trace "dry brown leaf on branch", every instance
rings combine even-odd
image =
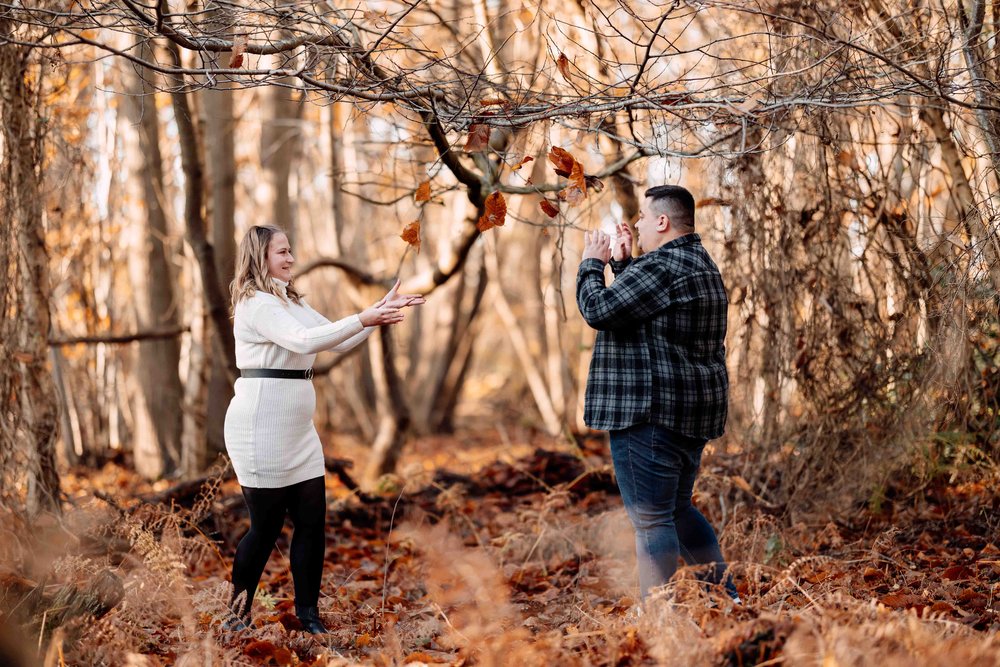
[[[604,187],[604,183],[600,179],[595,176],[589,175],[585,175],[585,183],[587,189],[591,189],[599,193],[603,191]]]
[[[489,125],[477,123],[470,126],[467,141],[463,149],[464,152],[469,153],[482,152],[488,148],[491,131],[491,127]]]
[[[511,102],[505,99],[499,98],[486,98],[480,101],[480,106],[500,106],[505,109],[511,108],[512,104]]]
[[[529,162],[533,161],[535,159],[530,156],[525,156],[514,166],[512,168],[513,171],[516,171]]]
[[[234,40],[233,47],[229,64],[229,68],[238,68],[242,66],[244,61],[244,55],[248,42],[248,35],[238,35]]]
[[[576,161],[572,154],[565,150],[557,146],[553,146],[550,150],[548,157],[549,161],[554,165],[554,169],[557,175],[565,177],[569,177],[572,171]]]
[[[559,213],[559,208],[547,199],[543,199],[539,204],[540,209],[548,216],[551,218],[555,218]]]
[[[504,225],[507,208],[506,200],[500,192],[494,190],[486,199],[484,212],[477,223],[477,228],[480,232],[484,232],[494,227]]]
[[[567,57],[564,53],[560,53],[556,61],[557,67],[560,73],[566,81],[571,83],[571,79],[569,69],[569,61]]]
[[[414,195],[414,199],[417,203],[429,201],[431,196],[430,181],[423,181],[416,190]]]
[[[419,254],[421,244],[420,233],[420,221],[413,221],[406,226],[400,236],[406,243],[415,248],[415,249]]]
[[[569,185],[558,193],[559,199],[565,201],[572,206],[574,206],[582,202],[587,196],[587,182],[581,165],[575,162],[569,177]]]

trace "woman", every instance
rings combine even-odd
[[[293,257],[287,236],[275,226],[251,226],[239,247],[236,276],[231,285],[237,365],[242,371],[225,419],[225,443],[249,510],[251,526],[237,548],[232,571],[234,619],[225,625],[229,629],[244,629],[249,622],[252,601],[262,573],[288,512],[295,528],[289,554],[294,585],[296,613],[307,633],[326,633],[317,611],[325,546],[325,467],[321,443],[312,421],[315,405],[311,366],[317,353],[324,350],[347,351],[363,342],[377,326],[402,322],[404,307],[424,303],[420,295],[397,295],[398,282],[383,299],[360,313],[332,323],[307,305],[292,284]]]

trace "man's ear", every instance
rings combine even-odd
[[[656,230],[661,233],[664,233],[670,229],[671,223],[669,217],[665,214],[661,214],[657,220]]]

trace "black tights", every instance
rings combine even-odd
[[[320,588],[325,547],[325,529],[326,509],[324,477],[319,477],[286,487],[276,488],[256,488],[242,487],[251,522],[250,529],[238,545],[233,563],[232,580],[234,591],[233,600],[246,591],[246,599],[241,609],[233,609],[240,616],[249,617],[252,601],[266,563],[282,529],[286,512],[290,516],[294,529],[290,550],[291,571],[294,583],[296,607],[317,606]]]

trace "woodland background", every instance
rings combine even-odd
[[[412,2],[0,1],[0,215],[2,222],[0,481],[3,618],[29,630],[6,638],[10,648],[51,664],[510,662],[738,664],[905,664],[999,664],[997,525],[1000,241],[997,236],[1000,151],[999,3],[992,1],[703,2],[419,0]],[[602,438],[582,424],[582,394],[594,335],[576,314],[573,285],[584,231],[634,220],[645,187],[680,182],[699,199],[698,228],[725,276],[730,296],[731,413],[727,436],[711,444],[698,496],[722,537],[748,605],[737,611],[680,575],[673,592],[678,601],[638,620],[628,616],[631,549]],[[265,576],[255,633],[234,639],[221,633],[228,559],[246,523],[237,487],[225,467],[222,425],[235,371],[228,293],[237,241],[249,226],[264,222],[288,229],[297,258],[296,284],[316,309],[334,318],[360,310],[401,277],[404,291],[428,294],[428,303],[351,355],[318,359],[316,421],[328,449],[331,555],[323,610],[339,631],[323,642],[299,635],[287,614],[290,588],[279,557]]]

